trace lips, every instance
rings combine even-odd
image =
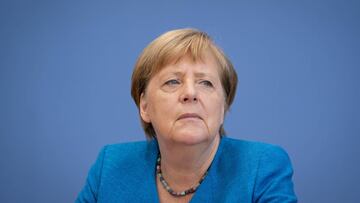
[[[189,119],[193,118],[198,119],[202,119],[198,114],[194,113],[184,113],[186,114],[182,114],[178,119],[178,120],[185,119]]]

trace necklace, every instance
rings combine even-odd
[[[208,168],[207,170],[201,178],[196,185],[186,190],[179,192],[175,192],[169,185],[164,178],[161,171],[161,159],[160,154],[157,160],[156,171],[156,173],[159,178],[162,185],[167,192],[171,195],[177,197],[185,196],[187,195],[195,192],[205,178],[208,172]]]

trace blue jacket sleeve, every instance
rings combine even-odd
[[[99,185],[100,185],[104,157],[105,155],[106,147],[104,147],[100,152],[96,161],[91,168],[88,174],[88,176],[85,185],[79,194],[75,202],[78,203],[97,203]]]
[[[256,180],[255,184],[254,197],[255,202],[260,203],[273,203],[277,202],[286,203],[296,203],[297,199],[294,190],[294,186],[292,180],[293,171],[291,163],[289,157],[285,151],[281,148],[276,146],[272,146],[265,149],[259,161],[258,166]]]

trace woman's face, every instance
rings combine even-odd
[[[223,88],[220,80],[218,64],[210,53],[205,53],[203,60],[199,60],[195,63],[189,56],[182,57],[176,64],[170,64],[166,66],[151,78],[147,87],[146,93],[141,96],[140,103],[140,112],[141,116],[144,121],[152,124],[158,139],[191,145],[209,141],[219,135],[219,130],[224,118],[225,100]]]

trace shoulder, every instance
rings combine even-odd
[[[127,194],[136,194],[140,191],[145,191],[144,187],[148,187],[152,181],[151,176],[149,176],[150,171],[155,170],[155,166],[158,150],[156,141],[150,141],[132,142],[130,143],[114,144],[105,146],[102,151],[103,156],[102,161],[96,163],[102,166],[100,167],[99,190],[99,197],[105,202],[109,202],[111,198],[114,198],[113,194],[117,194],[124,197]],[[139,180],[143,181],[140,187],[139,185]]]
[[[145,191],[151,184],[152,179],[148,174],[150,170],[154,170],[156,158],[158,151],[156,140],[145,141],[117,144],[105,145],[100,152],[97,159],[91,168],[85,185],[78,197],[78,202],[112,202],[119,199],[123,200],[129,194],[134,194],[131,198],[143,197],[139,193]],[[137,183],[141,180],[142,184]]]
[[[276,156],[276,157],[281,156],[286,156],[287,158],[287,154],[285,150],[281,147],[277,145],[276,145],[260,142],[243,140],[226,137],[223,138],[223,145],[222,147],[223,153],[227,154],[231,154],[235,156],[236,157],[241,157],[242,159],[246,158],[250,158],[254,161],[254,158],[261,158],[264,154]]]
[[[282,147],[275,145],[259,142],[242,140],[224,137],[221,144],[217,166],[223,170],[221,171],[231,171],[231,178],[240,179],[246,179],[248,183],[255,184],[256,180],[261,176],[265,176],[269,173],[276,168],[291,168],[290,160],[287,153]]]
[[[286,151],[281,147],[277,145],[269,144],[260,142],[241,140],[225,137],[227,138],[223,138],[222,149],[221,155],[223,160],[227,160],[225,164],[230,168],[240,168],[247,172],[249,176],[254,178],[260,175],[264,175],[271,170],[281,167],[282,168],[286,168],[292,170],[290,159]]]
[[[229,182],[233,182],[234,190],[245,191],[246,194],[252,194],[251,199],[256,200],[256,202],[271,202],[271,198],[278,200],[277,202],[287,202],[287,200],[292,200],[289,202],[296,202],[296,197],[293,190],[293,184],[292,179],[293,171],[290,159],[286,151],[281,147],[276,145],[259,142],[240,140],[226,137],[222,139],[221,153],[217,167],[222,170],[217,171],[226,171],[226,173],[222,174]],[[247,184],[241,184],[245,182]]]
[[[227,137],[223,137],[221,143],[219,153],[219,166],[225,170],[234,171],[235,174],[240,173],[243,175],[245,173],[247,178],[251,177],[254,178],[257,176],[256,172],[259,168],[262,162],[268,162],[268,159],[271,159],[272,161],[264,165],[267,166],[281,162],[284,164],[289,164],[289,159],[287,154],[283,148],[279,146],[260,142],[250,141],[235,139]]]
[[[141,141],[124,143],[112,144],[104,146],[102,150],[105,155],[106,158],[114,158],[116,159],[124,157],[133,156],[139,156],[149,150],[153,150],[156,146],[156,145],[155,141],[151,140],[153,141]]]
[[[139,162],[145,162],[152,157],[156,156],[158,150],[156,140],[152,140],[150,141],[141,141],[124,143],[114,144],[107,145],[103,147],[100,153],[99,158],[101,157],[103,166],[109,166],[117,168],[116,164],[117,165],[127,166],[135,165]]]

